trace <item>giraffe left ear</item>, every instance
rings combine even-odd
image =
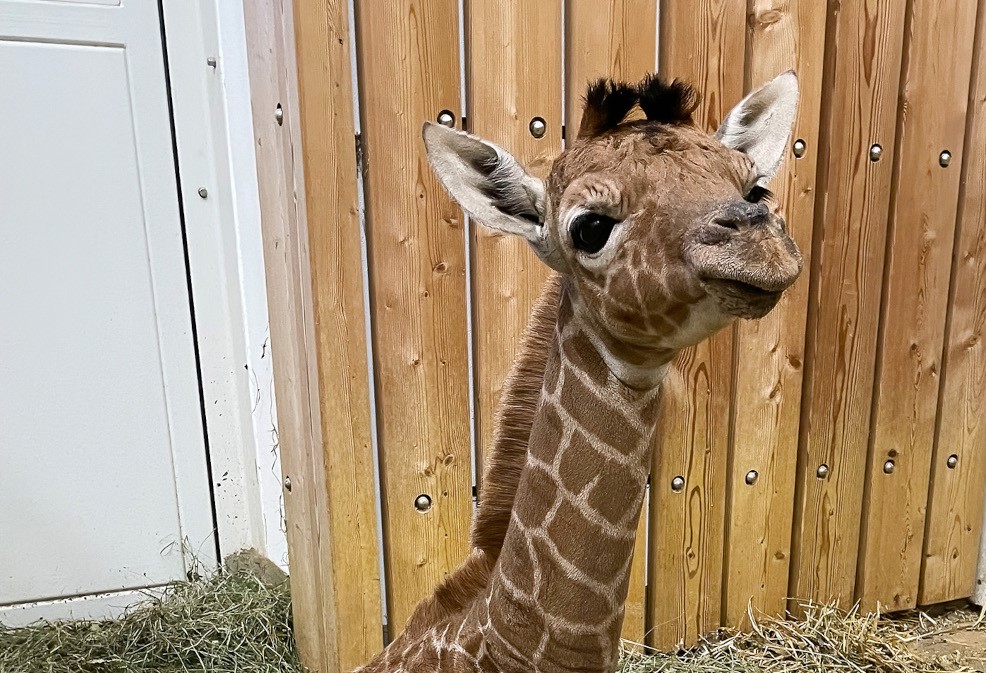
[[[544,220],[546,205],[545,185],[542,180],[528,174],[514,157],[494,144],[463,131],[459,131],[428,121],[423,127],[423,137],[429,161],[439,179],[452,197],[469,216],[491,229],[520,236],[526,240],[542,260],[553,268],[558,268],[557,252],[553,248]]]
[[[729,113],[717,131],[716,136],[723,144],[747,154],[754,163],[761,177],[760,182],[765,182],[774,176],[786,151],[796,117],[799,94],[798,78],[793,70],[787,70],[748,95]]]

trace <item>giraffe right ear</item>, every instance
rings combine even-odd
[[[543,181],[528,174],[509,153],[493,144],[465,132],[455,130],[433,122],[425,122],[423,129],[423,136],[429,161],[437,176],[452,197],[468,215],[491,229],[520,236],[527,240],[541,256],[546,244],[546,228],[544,224],[546,195]]]

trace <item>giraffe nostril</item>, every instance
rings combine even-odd
[[[712,222],[717,226],[735,231],[739,229],[739,223],[738,219],[730,217],[718,217]]]

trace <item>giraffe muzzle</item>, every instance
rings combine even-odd
[[[786,233],[783,220],[775,215],[756,212],[752,218],[730,218],[725,226],[718,218],[699,229],[691,243],[686,247],[686,256],[706,290],[719,304],[722,310],[737,317],[750,318],[763,317],[776,305],[782,295],[799,277],[803,268],[803,258],[794,240]]]

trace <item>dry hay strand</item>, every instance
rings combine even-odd
[[[909,647],[909,643],[936,633],[981,628],[983,623],[970,612],[954,612],[940,624],[922,612],[891,619],[883,618],[878,614],[862,614],[857,607],[844,612],[831,605],[805,603],[801,606],[802,619],[777,619],[749,614],[751,629],[747,634],[726,628],[710,637],[702,638],[695,647],[676,653],[642,653],[638,644],[625,648],[621,666],[621,673],[842,673],[976,673],[981,670],[965,665],[958,654],[932,654]]]
[[[171,586],[162,594],[133,608],[116,620],[56,622],[17,628],[0,628],[0,673],[13,673],[302,673],[291,632],[290,600],[287,582],[269,586],[248,571],[218,572],[207,580],[178,583]]]
[[[217,573],[211,579],[175,584],[162,595],[136,607],[117,620],[45,623],[29,627],[0,629],[0,673],[303,673],[292,638],[288,582],[264,582],[247,569]],[[800,621],[750,616],[752,628],[747,634],[728,629],[701,640],[695,647],[678,653],[641,653],[638,645],[627,643],[619,673],[971,673],[980,669],[967,666],[958,656],[934,654],[912,647],[917,640],[944,634],[985,628],[978,613],[951,610],[938,616],[918,611],[890,618],[804,603]]]

